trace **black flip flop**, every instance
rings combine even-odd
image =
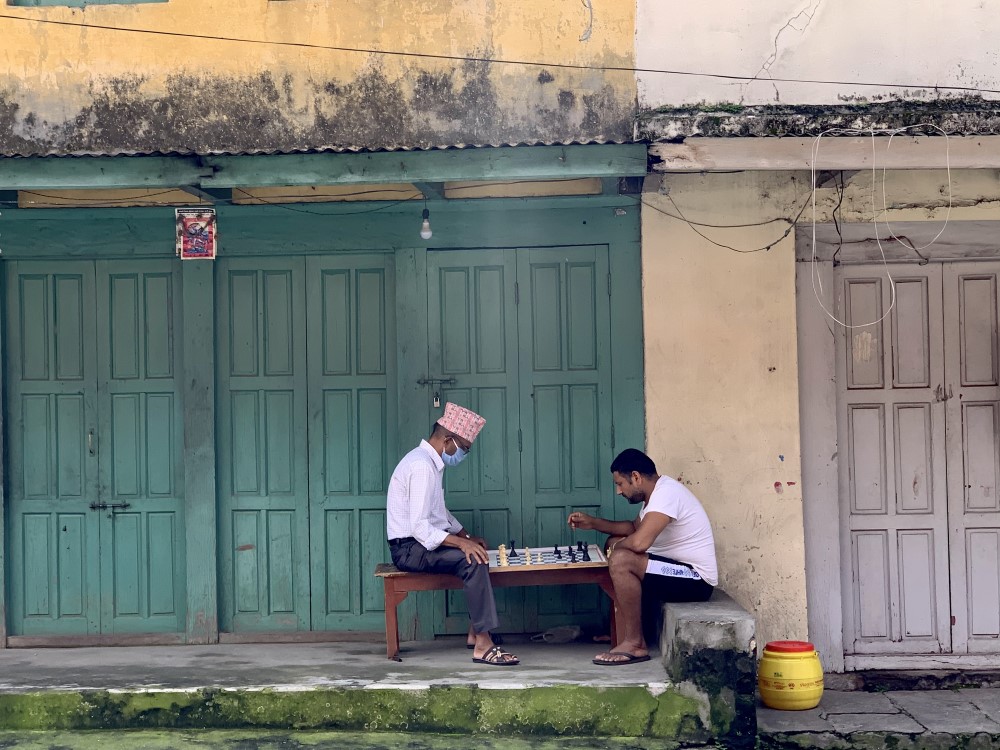
[[[616,666],[646,662],[650,660],[650,655],[636,655],[625,652],[618,652],[612,651],[607,653],[608,656],[628,657],[624,659],[611,660],[609,659],[594,658],[592,662],[597,665],[604,666]]]
[[[472,662],[494,666],[513,666],[517,665],[521,662],[517,657],[510,653],[505,651],[498,646],[494,645],[491,649],[484,653],[483,658],[473,657]],[[513,660],[503,660],[504,655],[514,657]]]

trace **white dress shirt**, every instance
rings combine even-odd
[[[443,481],[444,464],[440,456],[426,440],[422,440],[419,446],[405,455],[396,467],[390,479],[387,495],[387,538],[391,540],[400,538],[413,537],[429,551],[440,546],[449,533],[456,533],[462,530],[462,525],[445,507]]]

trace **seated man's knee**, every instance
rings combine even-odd
[[[627,550],[617,550],[609,557],[608,561],[609,571],[612,576],[634,572],[636,565],[636,561],[639,556]]]
[[[625,537],[612,535],[607,538],[603,548],[605,554],[606,556],[612,545],[624,539]]]

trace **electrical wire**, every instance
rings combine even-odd
[[[757,222],[733,224],[712,224],[694,221],[687,219],[680,215],[668,212],[652,203],[642,200],[641,203],[645,206],[669,217],[683,221],[692,226],[723,229],[734,228],[743,228],[765,226],[778,222],[793,223],[792,220],[785,217],[779,217],[763,221]],[[711,174],[720,174],[714,172]]]
[[[878,230],[878,213],[876,208],[877,164],[876,134],[890,135],[887,151],[891,144],[892,137],[911,129],[929,127],[936,129],[944,136],[949,190],[949,203],[945,222],[941,229],[930,242],[919,248],[895,235],[889,227],[888,221],[884,222],[893,240],[917,253],[925,263],[928,259],[918,251],[928,248],[938,240],[945,229],[950,218],[953,201],[948,134],[937,126],[926,123],[890,129],[855,129],[833,128],[824,131],[817,135],[813,145],[811,158],[812,196],[812,248],[810,274],[812,286],[817,302],[825,314],[837,324],[847,329],[863,328],[879,324],[890,315],[896,304],[896,285],[889,268],[885,252]],[[883,266],[890,288],[889,304],[884,313],[876,320],[860,324],[848,323],[840,319],[826,307],[820,295],[823,290],[822,280],[817,269],[816,251],[817,247],[816,228],[816,164],[822,137],[833,133],[840,135],[870,135],[872,143],[872,180],[871,197],[872,219],[875,240],[878,246]],[[888,213],[885,182],[887,167],[883,165],[882,172],[883,213]]]
[[[809,196],[803,203],[794,218],[790,220],[783,217],[753,224],[737,225],[711,225],[692,222],[688,220],[672,197],[668,193],[667,198],[677,211],[677,217],[643,201],[643,205],[648,205],[664,214],[684,221],[697,234],[710,243],[724,249],[741,254],[747,254],[768,251],[787,237],[794,230],[797,221],[804,212],[810,201]],[[697,229],[698,226],[721,228],[733,228],[755,226],[761,226],[785,220],[789,225],[785,232],[774,241],[764,246],[752,249],[741,249],[715,241]]]
[[[758,76],[713,73],[668,69],[647,68],[624,66],[576,64],[536,60],[528,60],[413,52],[309,43],[221,36],[149,29],[133,28],[73,21],[35,18],[0,13],[0,19],[32,23],[130,33],[145,34],[210,41],[264,45],[398,57],[519,66],[546,67],[572,70],[655,74],[709,78],[733,81],[751,82],[761,80]],[[961,91],[978,94],[1000,94],[1000,90],[954,85],[829,80],[769,77],[768,81],[782,83],[803,83],[819,85],[860,86],[900,89],[920,89],[940,91]]]

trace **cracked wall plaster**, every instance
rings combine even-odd
[[[1000,99],[1000,56],[993,41],[1000,35],[1000,16],[990,4],[977,0],[956,0],[948,4],[913,4],[897,0],[875,3],[865,0],[769,0],[726,2],[724,14],[697,4],[666,4],[657,0],[637,0],[636,59],[640,105],[652,108],[707,103],[822,105],[852,101],[876,101],[894,99],[924,99],[981,94],[987,98]]]

